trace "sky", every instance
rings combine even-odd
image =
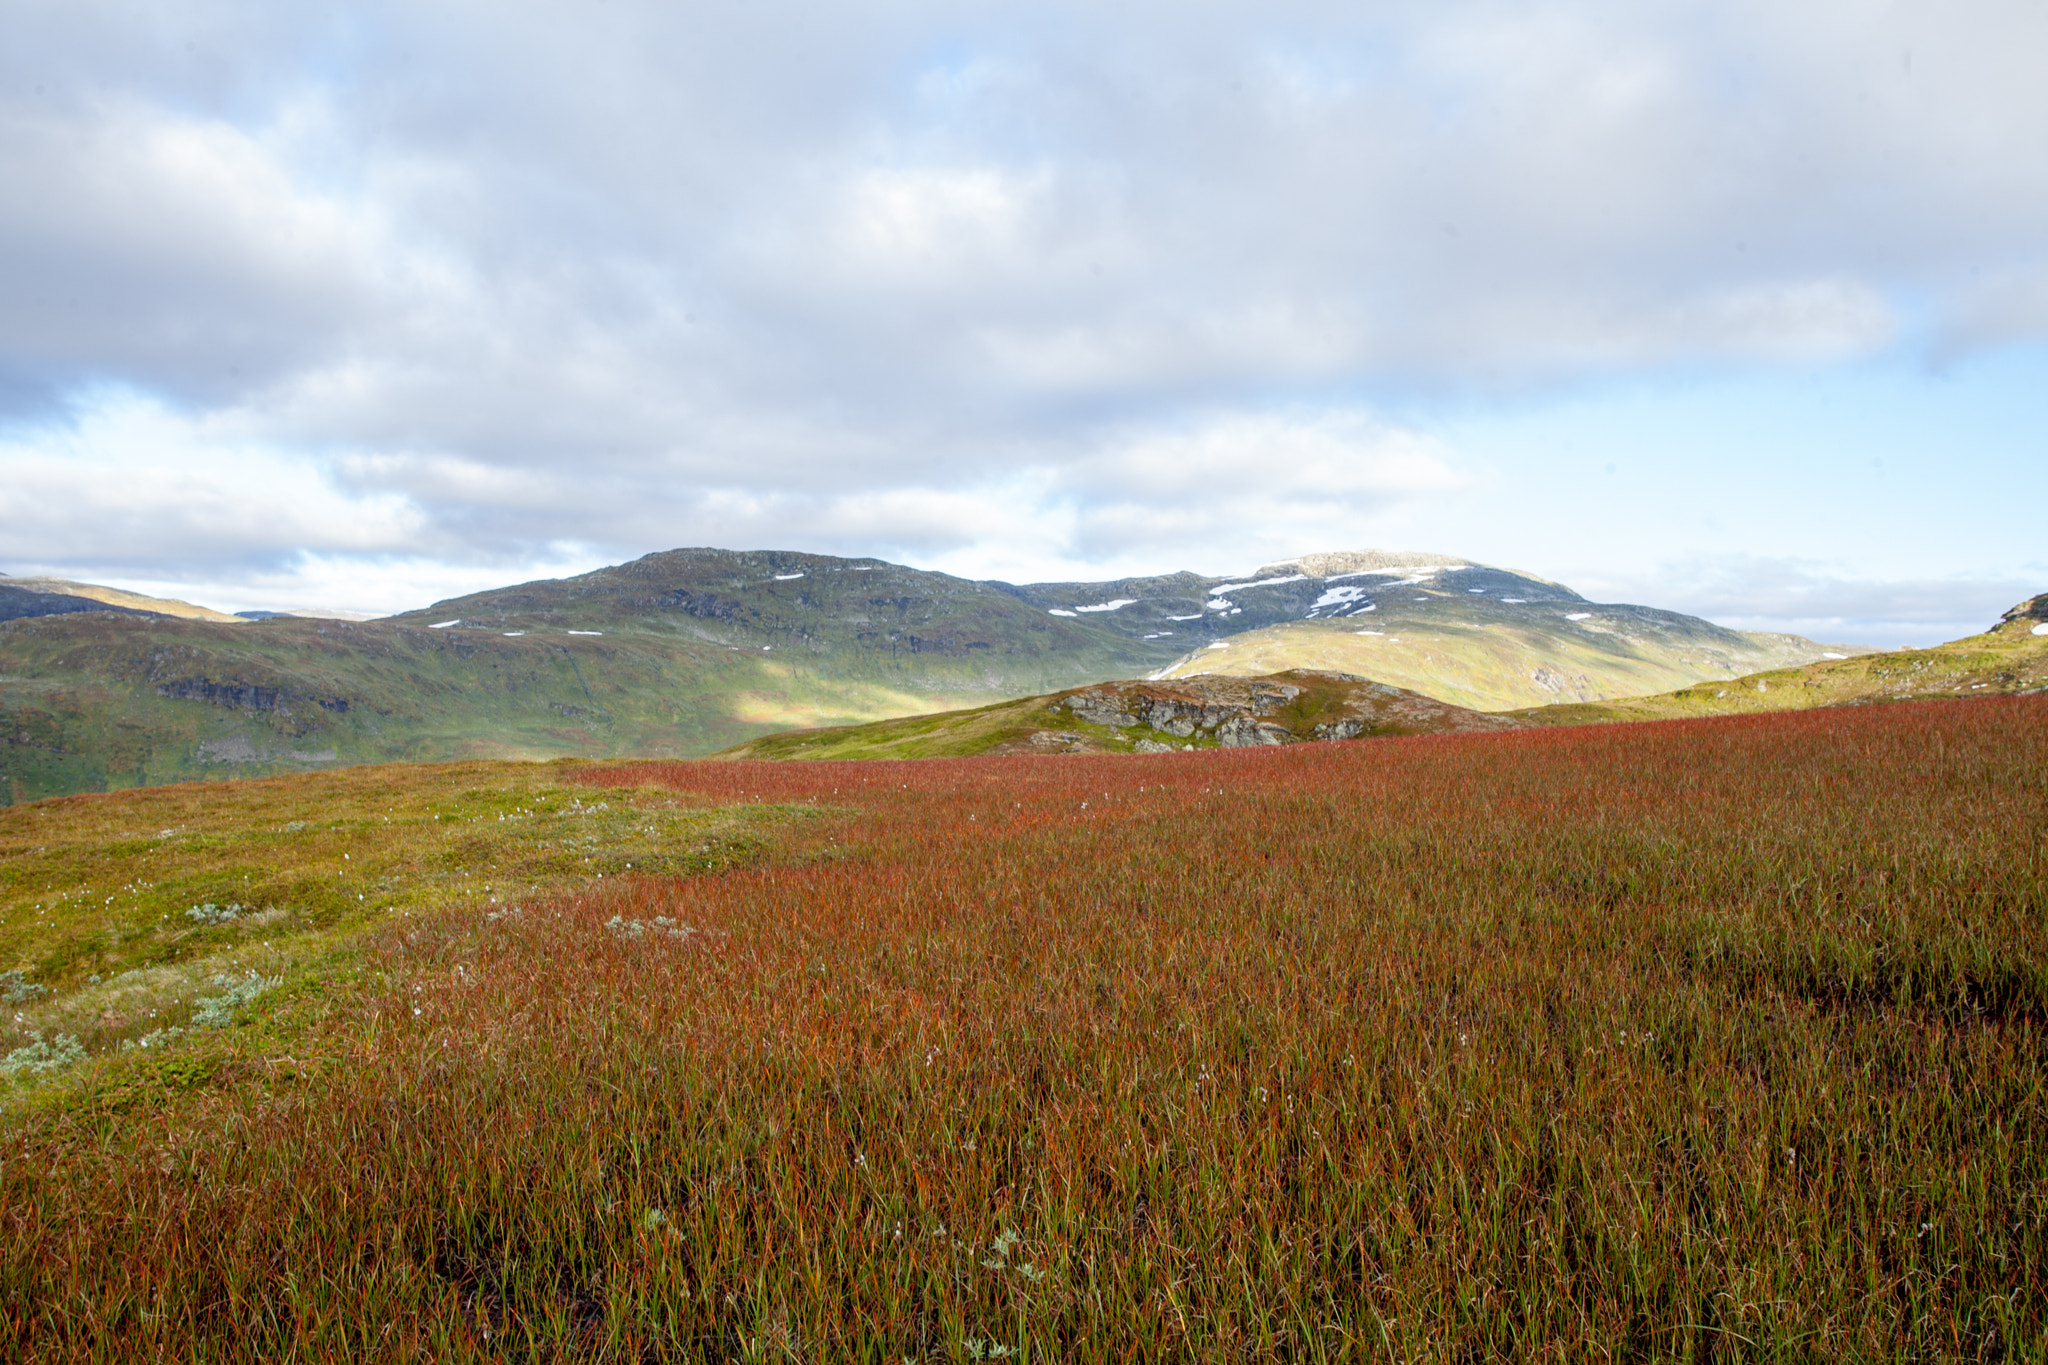
[[[1738,626],[1891,647],[1971,634],[2048,581],[2048,80],[2048,8],[2034,0],[1571,0],[997,2],[721,0],[11,0],[0,82],[0,572],[55,574],[240,609],[324,606],[384,611],[693,544],[875,556],[971,577],[1027,581],[1190,570],[1227,575],[1306,551],[1383,547],[1454,554]]]

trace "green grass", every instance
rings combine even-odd
[[[1317,727],[1353,719],[1367,737],[1400,736],[1508,726],[1506,722],[1366,680],[1299,669],[1259,679],[1185,680],[1105,683],[973,709],[872,722],[863,725],[787,732],[756,739],[713,756],[721,759],[824,760],[913,759],[1040,753],[1132,754],[1145,742],[1195,751],[1219,746],[1213,730],[1181,734],[1155,729],[1148,719],[1126,727],[1087,721],[1065,702],[1089,694],[1131,699],[1134,719],[1145,711],[1145,700],[1163,697],[1205,705],[1237,705],[1244,714],[1283,728],[1300,742],[1323,736]],[[1290,700],[1254,711],[1229,699],[1252,683],[1281,684],[1296,692]]]
[[[723,867],[756,855],[790,815],[756,808],[712,810],[669,792],[593,791],[575,782],[571,764],[470,763],[390,767],[39,802],[0,813],[0,970],[14,999],[0,1018],[0,1057],[62,1036],[77,1039],[95,1065],[46,1077],[50,1081],[116,1085],[125,1072],[157,1065],[135,1045],[168,1029],[187,1029],[198,1003],[251,973],[280,983],[266,1003],[266,1045],[302,1050],[318,1010],[286,1027],[291,1001],[316,1000],[359,969],[363,944],[396,923],[436,918],[458,907],[497,907],[627,874],[677,875]],[[172,1037],[171,1052],[235,1050],[225,1034],[189,1031]]]

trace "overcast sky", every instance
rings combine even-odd
[[[1191,569],[1227,574],[1300,551],[1373,547],[1449,552],[1732,623],[1884,645],[1952,638],[2048,584],[2048,6],[2032,0],[1409,3],[696,0],[10,1],[0,76],[0,571],[58,573],[237,608],[318,605],[385,609],[694,544],[863,554],[1013,581]]]

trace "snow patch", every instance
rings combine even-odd
[[[1468,593],[1483,594],[1486,590],[1482,588],[1470,588],[1472,589],[1467,589]]]
[[[2031,629],[2031,634],[2037,636],[2048,635],[2048,622],[2036,625]]]
[[[1219,649],[1226,648],[1230,645],[1228,641],[1217,641],[1208,645],[1207,648],[1212,649]]]
[[[460,618],[457,618],[438,623],[430,623],[428,628],[433,629],[446,629],[460,624]]]
[[[1100,604],[1076,607],[1076,611],[1085,613],[1090,612],[1110,612],[1135,603],[1138,599],[1116,599]]]
[[[1329,607],[1345,605],[1359,600],[1367,595],[1369,589],[1362,587],[1339,587],[1326,590],[1311,606],[1311,613]]]
[[[570,635],[581,636],[601,636],[603,632],[597,631],[575,630],[569,630],[565,632]]]
[[[1419,582],[1447,571],[1452,572],[1481,567],[1477,565],[1466,565],[1436,566],[1423,565],[1419,566],[1391,566],[1378,569],[1350,572],[1330,576],[1322,581],[1329,582],[1367,576],[1395,578],[1401,582],[1412,583]]]
[[[806,577],[802,571],[797,573],[778,575],[773,576],[775,581],[787,581]]]
[[[1201,619],[1201,613],[1197,613],[1192,615],[1176,616],[1169,615],[1166,619],[1176,621],[1185,621]]]
[[[1232,608],[1234,604],[1227,600],[1219,598],[1206,603],[1207,609],[1213,611],[1224,611]]]
[[[1073,611],[1058,609],[1049,609],[1048,614],[1061,617],[1075,617],[1077,613]]]
[[[1297,574],[1239,583],[1224,584],[1210,589],[1210,596],[1215,596],[1252,587],[1272,586],[1302,581],[1306,581],[1308,576],[1304,574]]]
[[[1564,618],[1568,621],[1579,621],[1591,618],[1592,613],[1582,612],[1576,613],[1567,613]]]
[[[524,631],[507,631],[502,633],[507,637],[516,637],[523,636],[527,633]]]
[[[1847,658],[1845,654],[1833,652],[1823,652],[1820,658],[1828,660],[1839,660]]]
[[[1526,604],[1527,599],[1515,598],[1502,598],[1501,601],[1505,603],[1516,604]]]
[[[1373,630],[1361,630],[1353,633],[1359,636],[1367,636],[1376,637],[1383,636],[1384,632]]]

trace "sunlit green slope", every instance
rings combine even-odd
[[[1512,712],[1516,718],[1539,724],[1572,724],[1777,711],[1943,697],[1977,697],[2033,692],[2048,687],[2048,593],[2014,607],[1991,631],[1930,648],[1880,652],[1788,669],[1765,670],[1725,682],[1696,685],[1657,695],[1588,704],[1555,705]]]
[[[1371,585],[1370,611],[1283,622],[1228,637],[1187,653],[1162,672],[1166,678],[1208,673],[1255,676],[1290,668],[1320,668],[1359,674],[1467,707],[1498,712],[1562,701],[1591,701],[1655,693],[1705,681],[1864,652],[1855,646],[1821,645],[1797,636],[1734,631],[1697,618],[1640,606],[1592,603],[1574,596],[1519,602],[1513,586],[1496,587],[1469,573],[1433,575],[1417,581]]]

